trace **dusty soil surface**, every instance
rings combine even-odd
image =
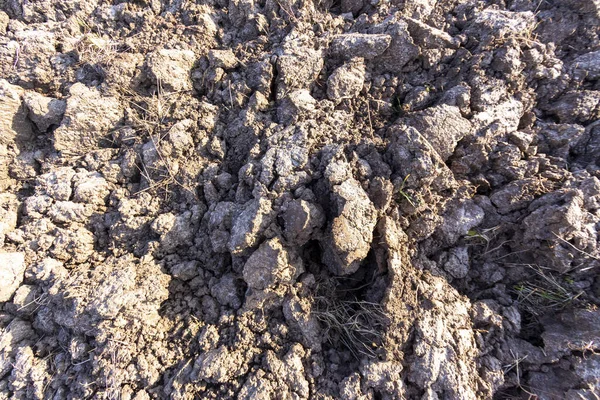
[[[600,398],[600,5],[599,0],[163,0],[0,0],[0,399],[565,399]]]

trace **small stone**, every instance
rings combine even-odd
[[[19,86],[11,85],[5,79],[0,79],[0,144],[11,144],[16,140],[22,141],[29,140],[32,136],[32,132],[31,125],[27,118],[26,112],[21,105],[21,97],[24,91]]]
[[[377,220],[377,211],[358,181],[350,178],[339,185],[333,187],[333,202],[337,217],[333,221],[329,228],[329,231],[325,240],[325,251],[323,257],[323,261],[334,274],[341,275],[348,275],[357,271],[361,262],[368,254],[373,237],[373,233]]]
[[[315,205],[304,200],[293,200],[286,205],[282,215],[284,226],[283,234],[288,242],[300,246],[306,244],[321,227],[325,221],[325,217],[322,211]]]
[[[188,50],[162,49],[149,54],[146,59],[146,65],[150,79],[157,85],[166,91],[171,92],[191,90],[193,86],[190,75],[194,63],[196,58],[194,52]]]
[[[35,123],[40,132],[46,132],[51,126],[58,126],[61,122],[67,107],[66,101],[52,98],[46,97],[35,92],[26,92],[24,96],[24,102],[29,112],[28,115],[31,120]]]
[[[447,258],[443,266],[443,267],[452,277],[457,278],[464,278],[467,276],[469,268],[469,258],[468,251],[467,247],[463,246],[450,249],[447,255]]]
[[[328,85],[327,94],[329,98],[334,101],[338,101],[347,98],[352,98],[357,97],[363,87],[365,76],[365,67],[363,59],[359,58],[354,58],[354,59],[333,71],[328,80],[327,85]]]
[[[392,38],[390,35],[384,34],[370,34],[350,33],[336,36],[331,43],[330,52],[334,55],[349,59],[356,57],[360,57],[366,59],[372,59],[381,55],[390,45]]]
[[[413,40],[408,31],[408,26],[405,22],[401,21],[390,25],[385,31],[384,34],[389,34],[392,38],[390,45],[384,53],[380,57],[376,58],[384,69],[394,73],[401,72],[403,67],[408,63],[416,58],[419,54],[419,48],[415,45]]]
[[[3,282],[0,286],[0,302],[4,302],[9,301],[12,296],[23,281],[24,274],[26,267],[24,255],[21,253],[0,253],[0,282]]]
[[[243,275],[244,279],[250,288],[262,290],[281,284],[291,284],[304,270],[301,262],[294,260],[277,237],[263,243],[250,257],[244,266],[243,271]]]
[[[225,50],[210,50],[208,56],[210,64],[213,68],[222,68],[226,70],[235,68],[239,62],[231,49]]]
[[[311,96],[309,90],[301,89],[292,92],[281,101],[277,110],[277,114],[280,124],[289,125],[295,123],[302,117],[315,111],[316,100]]]
[[[123,116],[123,111],[118,100],[111,96],[104,96],[95,88],[90,88],[81,83],[77,83],[70,88],[70,96],[67,100],[65,115],[60,126],[54,133],[54,146],[56,150],[68,155],[83,155],[90,151],[99,149],[99,140],[107,136],[109,132],[119,123]]]

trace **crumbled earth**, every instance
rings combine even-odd
[[[0,0],[0,399],[433,399],[597,399],[600,395],[600,8],[598,0],[400,0],[320,2],[258,0],[134,0],[104,1]]]

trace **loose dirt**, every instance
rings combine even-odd
[[[597,399],[600,393],[600,5],[597,0],[316,0],[114,0],[0,0],[0,399],[483,399]]]

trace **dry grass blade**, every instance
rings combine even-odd
[[[537,266],[528,265],[536,272],[536,278],[516,284],[513,289],[516,293],[519,304],[532,314],[538,316],[552,310],[560,310],[571,304],[581,296],[583,292],[575,292],[569,287],[568,278],[562,277],[562,279],[547,271]]]
[[[316,306],[313,314],[321,323],[329,343],[334,346],[339,342],[351,352],[355,358],[360,359],[360,357],[375,358],[382,341],[387,319],[386,315],[381,305],[365,301],[355,300],[345,300],[324,296],[315,297]]]

